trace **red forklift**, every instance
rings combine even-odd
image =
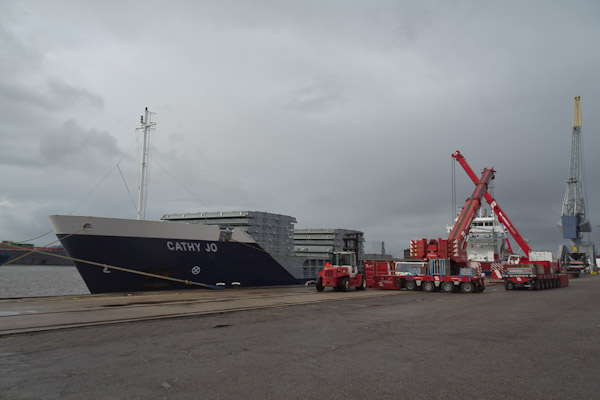
[[[319,272],[316,284],[316,288],[318,292],[324,291],[325,287],[331,287],[335,290],[346,292],[354,287],[358,290],[363,290],[367,288],[367,283],[362,266],[359,268],[356,252],[348,251],[330,253],[330,258],[323,270]]]

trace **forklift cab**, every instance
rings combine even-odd
[[[358,273],[358,268],[356,258],[356,254],[353,252],[335,252],[330,254],[329,266],[334,267],[344,267],[348,268],[348,271],[351,276],[353,276]]]

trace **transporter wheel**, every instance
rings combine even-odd
[[[415,291],[417,290],[417,286],[415,282],[413,281],[407,281],[405,285],[406,289],[410,291]]]
[[[321,277],[319,277],[316,282],[316,290],[319,292],[323,292],[324,290],[323,282]]]
[[[435,285],[433,282],[429,281],[426,281],[422,283],[422,285],[423,291],[428,292],[433,292],[435,289]]]
[[[514,289],[513,285],[511,281],[505,281],[504,284],[505,290],[512,290]]]
[[[477,292],[483,293],[485,290],[486,289],[485,285],[478,285],[477,288]]]
[[[367,284],[366,277],[363,276],[360,285],[356,287],[356,290],[365,290],[367,288]]]
[[[454,286],[453,282],[445,281],[447,282],[443,282],[441,286],[441,290],[446,293],[450,293],[454,292]]]
[[[474,283],[470,282],[463,282],[461,285],[461,291],[464,293],[474,293],[475,289],[475,287]]]
[[[345,277],[341,280],[340,285],[340,290],[344,292],[346,292],[351,288],[350,279],[347,277]]]

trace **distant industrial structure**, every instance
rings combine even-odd
[[[569,244],[563,244],[559,246],[558,256],[560,260],[574,276],[578,276],[585,268],[595,264],[595,248],[593,243],[584,241],[581,234],[591,232],[591,224],[587,217],[586,211],[584,171],[583,148],[581,125],[581,119],[580,96],[576,96],[574,108],[569,175],[562,209],[561,218],[558,223],[564,239],[569,240]]]
[[[20,243],[4,240],[0,244],[0,260],[4,263],[12,265],[75,265],[69,258],[66,251],[61,247],[36,247],[32,244],[26,243]]]
[[[296,256],[303,259],[302,265],[303,271],[302,271],[305,276],[315,277],[319,269],[323,268],[329,259],[331,253],[338,251],[354,251],[360,260],[364,253],[364,233],[360,231],[347,229],[296,229],[294,232],[294,247]]]

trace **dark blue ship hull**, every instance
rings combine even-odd
[[[200,288],[203,287],[119,270],[110,267],[117,267],[212,286],[218,285],[228,287],[238,284],[242,287],[284,285],[300,284],[282,265],[255,243],[244,243],[233,241],[207,241],[134,237],[111,236],[67,235],[62,234],[58,236],[69,255],[75,259],[75,265],[91,293],[125,292]],[[107,267],[89,264],[81,260],[107,265]]]
[[[11,256],[9,253],[0,253],[0,264],[4,264]]]

